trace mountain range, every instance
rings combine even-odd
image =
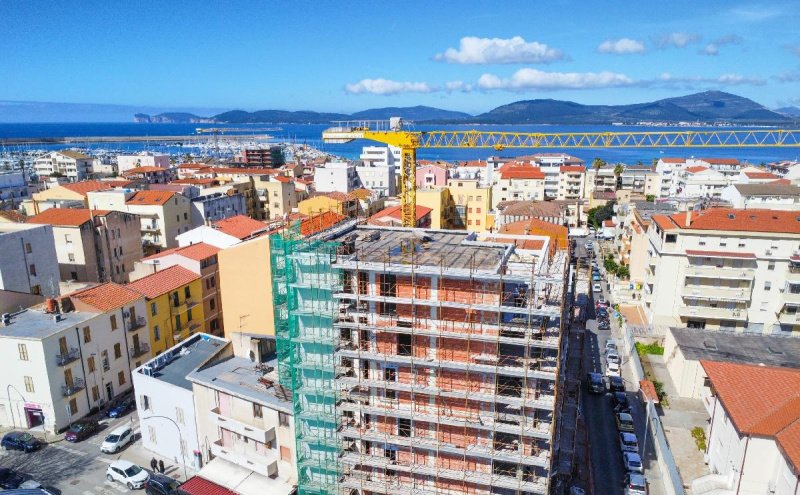
[[[793,107],[773,111],[747,98],[720,91],[706,91],[700,93],[643,103],[623,105],[586,105],[568,101],[548,99],[523,100],[500,106],[488,112],[476,115],[424,106],[374,108],[351,114],[304,111],[265,110],[252,112],[234,110],[207,117],[202,117],[187,113],[161,114],[153,116],[138,114],[134,119],[138,122],[205,122],[228,123],[309,123],[321,124],[337,120],[384,120],[394,116],[417,122],[457,124],[607,124],[618,123],[633,124],[644,121],[653,122],[728,122],[738,124],[775,124],[796,122],[800,116],[800,110]]]

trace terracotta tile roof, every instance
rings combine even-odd
[[[402,220],[402,207],[399,205],[390,207],[384,209],[370,217],[368,221],[377,220],[381,218],[390,217],[398,220]],[[432,209],[421,205],[416,205],[416,221],[418,222],[433,211]],[[383,221],[378,223],[383,224]]]
[[[117,179],[111,180],[103,180],[103,182],[114,188],[124,188],[133,185],[137,184],[137,180]]]
[[[686,250],[686,254],[691,257],[735,258],[740,259],[756,259],[756,255],[754,253],[734,252],[715,251],[693,250]]]
[[[791,185],[791,180],[787,179],[779,179],[768,183],[771,184],[776,184],[787,185]]]
[[[14,210],[0,210],[0,217],[4,218],[11,222],[20,223],[24,223],[27,217],[21,214]]]
[[[614,227],[614,223],[613,220],[608,219],[603,222],[604,227]]]
[[[669,216],[665,215],[658,214],[651,217],[652,221],[657,225],[663,230],[673,230],[678,228],[678,226],[672,222]]]
[[[486,167],[487,165],[486,161],[478,160],[470,160],[462,163],[461,166],[466,167]]]
[[[221,167],[214,167],[210,170],[217,174],[244,175],[276,175],[280,174],[280,169],[254,168]]]
[[[746,176],[751,179],[780,179],[778,176],[769,172],[745,172]]]
[[[177,193],[170,191],[163,191],[147,190],[137,192],[129,199],[125,203],[129,205],[164,205]]]
[[[502,210],[500,214],[505,216],[516,217],[521,217],[558,218],[563,215],[562,208],[558,203],[550,201],[510,201],[498,203],[498,210]]]
[[[671,163],[675,164],[680,163],[685,163],[687,159],[683,158],[663,158],[659,159],[664,163]]]
[[[570,165],[572,166],[561,166],[560,168],[560,172],[565,173],[576,173],[574,172],[584,173],[586,172],[586,168],[582,166],[574,165]]]
[[[700,172],[708,170],[708,167],[702,166],[691,166],[693,167],[688,167],[686,168],[686,172],[694,174]]]
[[[371,190],[364,188],[359,188],[350,192],[351,195],[363,201],[368,199],[372,197],[373,193]]]
[[[167,293],[186,285],[199,278],[199,275],[179,265],[175,265],[142,278],[128,284],[127,287],[144,295],[150,300]]]
[[[696,160],[701,161],[715,165],[736,165],[740,164],[739,159],[725,158],[699,158]]]
[[[127,170],[123,172],[123,175],[131,175],[141,173],[162,173],[170,171],[165,168],[154,166],[139,166]]]
[[[692,213],[690,226],[686,227],[685,222],[686,214],[682,212],[670,216],[671,220],[683,228],[693,230],[714,230],[731,231],[783,233],[800,234],[800,213],[795,211],[786,211],[762,209],[749,209],[745,210],[724,208],[714,208]]]
[[[91,219],[88,209],[56,208],[50,208],[28,219],[27,222],[37,224],[45,224],[57,226],[72,226],[76,227],[90,221]]]
[[[192,244],[192,245],[165,250],[142,259],[142,261],[147,261],[162,258],[173,254],[177,254],[196,261],[200,261],[215,255],[220,251],[220,248],[203,242]]]
[[[212,168],[209,165],[197,163],[183,163],[178,166],[178,168],[183,169],[188,169],[199,170],[208,168]]]
[[[266,228],[266,224],[257,220],[251,218],[244,215],[237,215],[213,223],[214,228],[224,233],[239,239],[244,239],[252,235],[253,233]]]
[[[272,177],[275,179],[273,180],[284,183],[288,183],[293,182],[291,178],[284,175],[276,175]]]
[[[82,153],[78,151],[70,150],[63,150],[56,152],[64,156],[66,156],[73,159],[90,159],[91,157]]]
[[[327,211],[307,218],[300,221],[300,232],[303,237],[312,235],[326,230],[348,218],[333,211]]]
[[[238,495],[237,493],[216,483],[213,482],[199,476],[194,476],[180,486],[180,491],[190,495]]]
[[[192,185],[213,185],[218,183],[217,179],[209,178],[186,178],[184,179],[178,179],[170,181],[171,184]]]
[[[76,193],[80,194],[85,197],[89,191],[90,192],[113,189],[114,186],[108,182],[96,180],[90,180],[86,181],[82,181],[78,182],[61,184],[61,187]]]
[[[546,235],[552,239],[559,249],[566,249],[569,243],[567,227],[555,224],[534,218],[530,219],[514,222],[501,226],[499,232],[502,233],[520,235]],[[543,244],[541,240],[542,244],[537,248],[531,249],[540,249]]]
[[[96,308],[103,312],[112,310],[133,302],[142,297],[142,294],[126,286],[109,282],[74,292],[68,295],[72,299],[77,299],[85,304]]]
[[[719,401],[740,434],[775,438],[786,457],[796,468],[800,467],[800,387],[800,370],[794,369],[741,364],[727,362],[701,361]]]
[[[510,164],[503,167],[499,170],[502,179],[544,179],[545,175],[541,168],[523,165],[514,165]]]
[[[544,240],[540,239],[522,239],[496,238],[492,238],[491,241],[492,242],[507,244],[514,244],[517,248],[529,250],[541,250],[544,246]]]
[[[342,202],[351,201],[357,198],[351,194],[348,194],[337,191],[326,193],[320,194],[336,201]]]

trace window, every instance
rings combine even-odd
[[[103,350],[101,354],[101,357],[104,371],[109,371],[110,367],[109,359],[107,350]]]
[[[155,342],[156,341],[160,341],[160,330],[158,325],[155,325],[153,329],[153,334]]]
[[[291,452],[290,448],[284,446],[280,446],[280,450],[281,460],[288,462],[291,462]]]
[[[29,359],[26,344],[20,343],[18,346],[19,359],[24,361],[28,361]]]
[[[769,261],[767,269],[770,270],[774,270],[775,268],[775,262],[771,261]]]
[[[668,243],[675,243],[677,240],[677,234],[666,234],[665,238],[665,242]]]
[[[41,295],[41,290],[40,285],[36,284],[31,287],[31,294],[36,295]]]
[[[148,435],[150,440],[153,444],[157,444],[157,440],[156,431],[153,425],[148,425]]]
[[[112,330],[116,330],[117,328],[117,323],[116,314],[114,314],[110,316],[110,321]]]
[[[77,400],[76,398],[72,398],[69,402],[68,408],[68,412],[69,412],[71,416],[77,414],[78,410],[77,404]]]
[[[30,266],[29,264],[29,274],[32,276],[36,276],[36,269],[35,264],[31,264]]]
[[[771,289],[771,281],[765,281],[764,286],[764,290],[766,291],[770,291]]]
[[[263,409],[261,405],[256,403],[252,403],[253,409],[253,417],[256,418],[263,418]]]
[[[87,365],[88,371],[89,373],[93,373],[95,371],[96,367],[95,360],[94,356],[91,356],[87,358]]]
[[[180,315],[176,315],[175,318],[175,328],[176,330],[180,330],[182,329],[182,325],[181,322]]]
[[[115,345],[114,343],[114,355],[115,359],[119,359],[121,356],[121,345],[120,343],[116,343]]]
[[[126,382],[126,376],[124,371],[120,371],[118,374],[118,382],[120,386],[124,385]]]
[[[476,208],[476,213],[479,214],[481,213],[481,208]]]
[[[25,243],[25,252],[28,254],[32,253],[32,247],[30,243]]]
[[[191,291],[189,286],[186,286],[184,289],[185,298],[191,298]]]
[[[469,214],[473,213],[473,208],[469,207],[467,210]]]
[[[151,405],[150,401],[149,396],[145,395],[141,395],[143,396],[140,396],[140,403],[141,403],[144,410],[149,410],[151,409]]]
[[[151,310],[151,315],[155,316],[156,314],[157,316],[157,306],[156,302],[151,302],[150,308]]]
[[[411,419],[403,418],[398,418],[397,422],[397,426],[398,436],[405,437],[410,437],[412,430],[411,423]]]
[[[30,393],[34,393],[35,391],[32,377],[28,376],[24,376],[24,384],[26,392]]]
[[[477,226],[481,225],[481,219],[480,221],[479,219],[475,221]]]
[[[176,407],[176,422],[182,425],[185,423],[184,410],[180,407]]]
[[[743,242],[739,242],[738,246],[739,248],[743,248],[745,247],[745,243]]]
[[[73,262],[75,262],[75,255],[72,253],[68,253],[68,261]]]
[[[96,385],[92,387],[92,397],[94,402],[100,401],[99,400],[100,398],[99,387]]]
[[[188,220],[188,213],[184,212],[183,216],[184,218],[184,220]]]
[[[409,334],[398,334],[397,353],[400,356],[413,356],[413,349],[412,336]]]
[[[209,306],[211,310],[214,310],[216,306],[216,303],[214,298],[211,298],[209,302]]]
[[[66,234],[64,235],[65,241],[67,244],[72,243],[71,234]]]
[[[705,246],[706,244],[706,242],[704,241],[699,241],[699,245],[701,246]]]
[[[187,313],[187,322],[189,322],[193,320],[192,312],[192,308],[188,308]]]
[[[289,415],[285,413],[279,411],[278,413],[279,425],[288,427],[289,425]]]

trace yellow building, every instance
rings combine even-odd
[[[234,332],[260,335],[275,335],[271,278],[270,245],[268,236],[261,236],[221,250],[218,254],[218,263],[223,323],[226,338],[230,338]]]
[[[350,217],[357,217],[360,213],[360,204],[359,200],[355,195],[338,192],[332,192],[324,194],[318,194],[305,200],[299,202],[298,207],[299,213],[309,216],[311,216],[328,211],[332,211]]]
[[[448,229],[453,228],[453,220],[455,213],[455,206],[450,191],[447,187],[435,187],[433,188],[421,189],[417,190],[416,197],[416,202],[418,206],[424,206],[431,209],[431,228],[436,229]]]
[[[149,328],[152,354],[157,355],[193,334],[202,332],[205,319],[202,301],[201,276],[179,265],[176,265],[135,281],[125,286],[144,295],[146,300],[146,314]]]
[[[460,228],[477,232],[484,232],[493,226],[493,217],[490,213],[492,196],[490,187],[480,187],[478,179],[455,179],[449,179],[447,184],[455,209],[452,228]]]

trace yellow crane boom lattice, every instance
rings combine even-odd
[[[416,219],[416,148],[491,148],[498,150],[509,148],[562,148],[566,149],[613,148],[719,148],[800,147],[800,130],[760,129],[717,129],[697,131],[666,131],[644,132],[637,131],[603,132],[534,133],[467,130],[435,131],[413,131],[403,129],[403,121],[399,118],[393,118],[387,121],[340,122],[323,132],[323,141],[327,143],[346,143],[358,139],[370,140],[401,148],[401,201],[402,221],[403,227],[414,227]]]

